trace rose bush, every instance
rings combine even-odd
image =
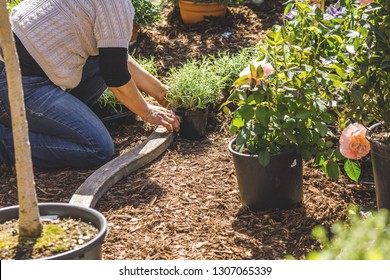
[[[230,130],[233,135],[237,135],[235,151],[257,155],[261,164],[265,167],[269,162],[271,154],[289,151],[295,151],[301,154],[304,160],[309,160],[314,157],[318,163],[329,169],[337,163],[332,161],[322,160],[328,157],[328,150],[334,146],[331,140],[334,136],[328,125],[335,122],[335,117],[330,113],[328,104],[333,100],[333,96],[327,93],[327,83],[326,76],[331,69],[325,67],[323,58],[334,54],[337,38],[332,38],[332,29],[334,24],[330,26],[318,24],[318,18],[323,18],[324,14],[319,8],[312,6],[306,1],[296,1],[286,6],[285,15],[293,14],[290,18],[286,18],[282,26],[276,25],[267,33],[266,41],[261,44],[259,58],[241,72],[241,77],[236,80],[230,96],[223,106],[224,112],[232,117]],[[323,40],[324,33],[329,35],[328,41]]]
[[[314,164],[320,166],[332,179],[338,179],[340,172],[338,161],[345,159],[337,145],[339,133],[353,120],[361,120],[363,115],[370,115],[373,121],[375,115],[384,118],[389,114],[388,76],[388,42],[383,42],[383,33],[389,34],[388,17],[384,18],[383,12],[372,11],[371,7],[382,1],[362,5],[356,0],[343,0],[329,6],[323,10],[305,0],[293,0],[286,4],[283,24],[274,26],[260,46],[262,56],[241,72],[243,76],[236,80],[230,96],[223,107],[226,114],[232,117],[230,130],[233,135],[237,135],[236,142],[236,151],[259,155],[259,162],[266,166],[271,154],[289,150],[296,150],[307,160],[314,158]],[[359,163],[354,159],[348,159],[344,166],[348,175],[355,180]],[[367,56],[373,49],[368,50],[367,46],[377,46],[380,41],[381,52],[376,51],[369,64],[361,62],[368,61],[361,56],[362,52]],[[381,14],[381,29],[367,13]],[[385,86],[382,91],[373,91],[378,85]],[[353,99],[360,101],[360,106],[353,107],[349,104],[356,104]],[[370,37],[367,29],[370,25],[373,33]],[[377,55],[387,58],[380,62]],[[382,30],[377,34],[373,31]],[[387,53],[382,51],[387,47]],[[371,24],[367,26],[362,22]]]
[[[263,75],[265,79],[267,77],[274,72],[274,69],[272,65],[266,61],[264,60],[260,61],[256,61],[256,60],[252,62],[252,65],[256,68],[260,66],[262,67]],[[251,68],[249,64],[245,69],[240,72],[239,77],[243,77],[247,76],[249,78],[248,79],[247,83],[250,84],[253,78],[254,79],[255,79],[257,84],[258,82],[259,84],[261,77],[257,77],[257,71],[254,72],[255,77],[254,75],[252,78]]]
[[[337,58],[330,66],[336,71],[327,78],[335,82],[335,86],[330,89],[340,94],[340,98],[344,101],[346,106],[345,115],[346,118],[355,120],[368,126],[373,123],[384,122],[385,130],[390,132],[390,54],[389,50],[390,40],[390,0],[377,0],[373,1],[365,1],[363,6],[355,5],[354,1],[344,1],[348,10],[343,19],[345,27],[343,28],[346,35],[341,37],[342,47]]]
[[[340,20],[340,29],[339,36],[340,46],[338,54],[332,58],[328,66],[335,70],[326,77],[329,81],[329,91],[337,97],[338,106],[336,112],[338,116],[338,124],[341,129],[345,128],[350,122],[358,122],[367,128],[375,123],[383,122],[382,129],[389,135],[390,127],[390,54],[389,50],[390,40],[390,0],[360,1],[345,0],[337,3],[333,8],[343,9]],[[355,181],[359,180],[361,166],[357,158],[353,158],[348,154],[343,154],[346,158],[344,168],[348,176]],[[384,143],[390,143],[389,136],[383,138]]]

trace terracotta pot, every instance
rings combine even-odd
[[[288,209],[294,208],[302,205],[303,197],[303,176],[302,157],[295,152],[289,152],[272,155],[270,163],[265,167],[261,166],[258,160],[258,156],[240,153],[234,150],[233,146],[235,142],[234,138],[228,145],[229,151],[233,157],[233,161],[242,203],[247,206],[253,211],[266,210],[271,208]]]
[[[226,13],[227,9],[227,4],[215,2],[207,3],[193,2],[191,1],[179,0],[180,13],[183,21],[186,24],[194,24],[202,21],[208,16],[220,17],[224,17]]]
[[[375,140],[372,136],[375,132],[383,123],[377,123],[370,127],[367,131],[367,136],[366,136],[370,143],[371,149],[371,158],[373,170],[375,187],[376,196],[378,209],[384,208],[390,210],[390,150],[390,146]]]

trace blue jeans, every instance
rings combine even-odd
[[[26,76],[22,77],[25,105],[29,131],[29,138],[34,166],[45,168],[59,168],[64,167],[91,168],[99,166],[112,159],[114,152],[114,146],[111,136],[102,122],[90,109],[107,87],[101,76],[98,63],[98,57],[90,57],[84,67],[82,79],[77,87],[69,91],[65,91],[55,85],[47,77],[40,77]],[[0,162],[10,164],[15,163],[14,151],[6,75],[4,63],[0,61]]]

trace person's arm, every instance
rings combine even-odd
[[[180,125],[178,120],[175,114],[171,111],[165,108],[147,103],[139,91],[133,79],[130,79],[129,82],[122,86],[118,87],[110,87],[110,89],[117,99],[130,110],[139,116],[145,121],[153,124],[160,125],[164,126],[169,132],[175,131],[179,131]]]
[[[153,124],[162,125],[170,131],[178,131],[180,127],[179,121],[173,112],[165,108],[147,103],[137,87],[139,87],[157,100],[160,104],[164,102],[165,98],[165,94],[161,92],[162,86],[161,82],[152,76],[133,60],[129,60],[127,49],[123,48],[99,48],[99,64],[102,76],[108,86],[116,98],[131,111],[138,115],[144,120]]]
[[[128,54],[128,69],[136,85],[139,89],[155,99],[158,103],[164,107],[168,107],[169,105],[165,98],[167,93],[167,89],[165,85],[158,79],[152,75],[148,72],[140,65]]]

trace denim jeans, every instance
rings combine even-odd
[[[29,133],[29,138],[34,166],[45,168],[59,168],[64,167],[91,168],[99,166],[107,162],[113,157],[114,149],[112,138],[101,120],[91,111],[91,107],[107,87],[101,76],[98,63],[98,57],[90,57],[84,67],[81,83],[75,88],[66,92],[45,77],[22,76],[24,97]],[[0,61],[0,162],[11,164],[15,163],[14,150],[6,74],[4,63]]]

